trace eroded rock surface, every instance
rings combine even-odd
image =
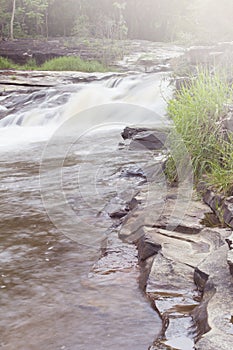
[[[162,183],[157,180],[157,184],[154,184],[154,193],[147,202],[146,206],[140,205],[128,215],[120,232],[120,237],[128,242],[138,243],[139,260],[144,275],[140,279],[141,286],[145,291],[162,318],[162,327],[160,335],[151,350],[168,349],[173,348],[183,350],[196,349],[200,350],[213,349],[231,349],[232,340],[231,323],[232,311],[229,307],[231,304],[233,283],[227,265],[227,248],[226,240],[230,233],[229,229],[206,227],[201,223],[205,215],[209,210],[208,206],[194,198],[187,203],[183,218],[176,227],[170,230],[169,219],[174,211],[178,194],[176,189],[167,189],[167,193],[158,190]],[[142,204],[145,199],[143,189],[140,194]]]
[[[233,227],[233,197],[225,197],[217,194],[210,190],[207,190],[204,196],[204,200],[210,207],[220,220],[221,222],[226,224],[226,225],[232,229]],[[231,274],[233,275],[233,236],[231,235],[230,237],[226,238],[226,242],[227,242],[230,250],[227,255],[227,262],[229,266]]]

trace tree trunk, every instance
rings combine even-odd
[[[46,39],[48,40],[49,35],[48,20],[48,9],[46,9],[45,14],[45,21],[46,35]]]
[[[16,0],[13,0],[13,3],[12,12],[10,26],[10,39],[13,40],[14,40],[14,22],[15,12],[16,4]]]

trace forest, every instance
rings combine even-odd
[[[137,39],[156,41],[202,42],[225,41],[232,40],[233,32],[232,20],[233,10],[233,0],[218,0],[143,0],[62,0],[0,0],[0,38],[6,39],[34,37],[44,38],[62,36],[76,36],[80,38]]]

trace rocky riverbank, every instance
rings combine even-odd
[[[100,215],[108,216],[109,221],[114,222],[107,238],[103,243],[102,254],[92,268],[91,277],[107,284],[106,276],[116,276],[116,280],[127,284],[128,272],[132,272],[140,266],[139,286],[153,310],[159,314],[162,326],[159,333],[155,330],[153,334],[155,338],[150,350],[168,349],[191,350],[213,350],[217,349],[226,350],[231,348],[233,332],[232,319],[232,281],[230,260],[232,255],[232,237],[230,228],[208,227],[205,214],[209,212],[210,208],[200,200],[194,191],[190,198],[181,187],[171,188],[167,185],[163,170],[166,153],[163,148],[168,131],[127,128],[122,135],[124,140],[119,147],[118,154],[128,151],[124,167],[120,167],[116,172],[111,175],[111,179],[125,181],[133,179],[134,190],[132,196],[126,193],[127,200],[120,200],[115,196],[104,208]],[[2,84],[1,98],[2,108],[0,112],[4,116],[22,109],[32,108],[33,104],[37,106],[43,101],[49,87],[55,91],[49,91],[54,96],[53,105],[64,104],[67,99],[67,94],[57,95],[58,89],[63,85],[101,80],[113,75],[113,85],[118,83],[124,73],[97,74],[26,72],[1,72]],[[132,69],[136,72],[155,72],[161,70],[171,69],[172,57],[183,54],[183,50],[171,49],[169,53],[159,44],[154,44],[153,55],[144,56],[138,51],[127,56],[119,64],[127,70]],[[132,160],[132,150],[143,154],[138,157],[147,165],[142,165]],[[147,160],[148,151],[153,155],[155,151],[157,161]],[[227,224],[233,221],[226,211]],[[228,201],[227,210],[231,210],[231,201]],[[175,225],[170,225],[171,217],[175,220]],[[219,203],[214,200],[209,202],[212,209],[211,203]],[[109,184],[109,177],[104,180]],[[230,272],[227,263],[227,259],[230,266]],[[208,51],[208,58],[212,56]],[[115,282],[113,277],[113,288]]]
[[[84,60],[96,60],[104,63],[109,66],[119,70],[128,71],[135,68],[141,71],[154,71],[168,70],[170,60],[179,56],[184,52],[184,47],[163,43],[159,43],[140,40],[115,41],[109,40],[98,40],[91,39],[82,41],[76,38],[58,38],[46,40],[20,39],[12,41],[0,41],[0,56],[10,59],[15,63],[20,64],[25,64],[30,59],[35,59],[37,66],[53,58],[65,56],[78,56]]]
[[[165,349],[196,350],[216,349],[227,350],[231,348],[233,332],[232,319],[233,312],[231,308],[233,287],[232,280],[227,264],[228,244],[231,228],[209,227],[205,225],[211,222],[206,219],[206,214],[210,211],[209,207],[200,200],[194,190],[191,199],[183,203],[183,209],[180,213],[180,217],[176,217],[177,224],[173,229],[169,228],[168,223],[179,205],[178,199],[180,188],[165,188],[164,180],[159,169],[156,176],[145,175],[147,170],[138,171],[137,176],[144,176],[145,185],[133,199],[137,203],[126,216],[118,235],[124,242],[137,244],[138,250],[138,257],[141,268],[140,286],[150,301],[153,307],[160,315],[162,322],[162,329],[151,350]],[[138,130],[127,128],[123,134],[123,138],[135,138]],[[148,133],[147,137],[152,149],[156,142],[151,143],[152,133]],[[144,142],[142,152],[146,142],[139,137],[137,142]],[[145,134],[145,130],[138,129],[139,134]],[[119,213],[123,211],[119,208]]]

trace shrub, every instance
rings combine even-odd
[[[196,79],[192,80],[190,86],[184,86],[177,92],[176,97],[169,102],[168,107],[168,115],[173,120],[176,132],[180,135],[190,155],[196,180],[198,181],[204,177],[210,185],[226,194],[231,193],[233,181],[233,175],[229,176],[229,171],[233,169],[233,149],[231,137],[226,138],[221,129],[221,119],[226,111],[225,105],[232,97],[232,87],[229,86],[224,78],[224,73],[221,77],[217,74],[212,75],[206,71],[200,71]],[[170,181],[173,181],[177,179],[176,169],[173,158],[171,157],[167,161],[166,172]],[[175,135],[171,133],[171,146],[177,148],[172,150],[176,155],[176,160],[182,161],[182,147],[172,139]]]

